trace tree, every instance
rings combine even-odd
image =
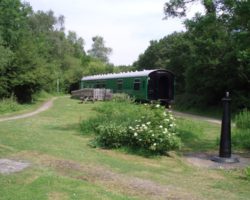
[[[234,0],[169,0],[171,1],[165,3],[164,8],[165,18],[174,17],[184,17],[186,16],[186,12],[188,7],[192,6],[193,3],[198,1],[199,2],[203,5],[206,11],[206,14],[220,15],[222,13],[226,13],[230,12],[232,4],[235,4],[233,3],[238,1]]]
[[[172,71],[175,75],[176,79],[176,83],[175,87],[177,95],[185,91],[185,78],[184,76],[186,68],[188,67],[191,61],[191,57],[192,45],[189,41],[186,33],[182,32],[180,33],[174,33],[163,38],[158,41],[151,41],[149,46],[144,53],[140,55],[137,61],[133,64],[136,68],[140,70],[145,69],[167,69]]]
[[[7,74],[9,64],[12,62],[13,58],[13,53],[8,47],[4,47],[2,39],[0,37],[0,97],[7,96],[8,96],[9,92],[9,81],[6,75],[6,72]]]
[[[96,36],[92,38],[93,43],[92,46],[92,47],[88,52],[89,55],[106,63],[110,62],[109,61],[109,60],[108,56],[112,53],[112,49],[107,47],[105,47],[105,43],[104,39],[100,36]]]
[[[79,58],[84,55],[85,55],[84,46],[84,41],[80,36],[79,39],[76,33],[77,32],[70,31],[69,30],[67,37],[68,42],[70,43],[73,48],[73,54],[74,56]]]
[[[184,76],[186,84],[185,93],[192,96],[194,105],[201,105],[206,106],[218,104],[222,95],[226,90],[230,90],[233,94],[235,107],[250,107],[249,95],[250,83],[250,43],[249,24],[250,18],[249,14],[250,10],[250,1],[224,0],[204,0],[200,2],[204,5],[206,11],[205,15],[197,14],[192,20],[185,20],[187,40],[191,43],[192,49],[190,56],[191,60],[190,64],[186,66]],[[166,18],[171,17],[184,17],[188,6],[196,0],[170,0],[164,8]]]

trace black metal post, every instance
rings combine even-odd
[[[231,156],[231,118],[230,107],[230,103],[231,99],[229,97],[229,92],[226,92],[226,97],[224,98],[222,98],[223,106],[223,112],[221,128],[220,148],[219,152],[219,156],[225,158],[230,158]]]
[[[223,112],[221,128],[221,134],[220,143],[219,156],[216,156],[212,158],[213,161],[223,163],[234,163],[239,162],[239,159],[235,157],[232,157],[231,152],[231,115],[230,104],[231,100],[229,96],[229,92],[226,92],[226,95],[223,99],[222,97],[223,107]]]

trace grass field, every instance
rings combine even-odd
[[[0,123],[0,157],[30,162],[31,166],[23,171],[7,175],[0,175],[0,199],[19,200],[49,199],[53,200],[76,199],[124,200],[130,199],[212,199],[242,200],[250,198],[250,181],[245,179],[244,170],[221,170],[198,168],[188,164],[182,156],[183,152],[204,151],[217,151],[216,141],[221,127],[203,122],[193,125],[193,121],[179,120],[182,137],[184,142],[183,149],[169,157],[161,156],[146,158],[141,156],[129,154],[123,151],[93,148],[88,145],[92,135],[82,136],[79,129],[79,122],[96,114],[92,108],[99,104],[80,104],[75,100],[60,96],[54,103],[53,108],[34,117],[19,120]]]

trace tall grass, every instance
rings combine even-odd
[[[245,109],[237,115],[236,114],[235,121],[236,127],[233,133],[233,140],[232,140],[234,145],[238,147],[243,148],[250,149],[250,113],[249,111]]]
[[[250,129],[250,111],[249,111],[246,109],[242,111],[237,115],[236,114],[235,119],[236,127],[242,129]]]
[[[18,111],[22,108],[21,107],[17,102],[15,97],[13,96],[9,97],[11,98],[5,98],[1,100],[0,101],[0,114],[2,114]]]

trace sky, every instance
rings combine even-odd
[[[112,48],[113,52],[109,57],[110,58],[110,62],[116,65],[130,65],[137,60],[139,55],[143,53],[148,48],[150,40],[158,40],[176,31],[186,30],[183,24],[183,19],[173,19],[163,20],[164,16],[163,10],[164,4],[167,0],[24,0],[31,5],[34,11],[40,10],[44,11],[53,10],[56,17],[62,14],[65,18],[65,27],[66,31],[75,31],[79,37],[83,38],[85,42],[85,51],[90,50],[92,43],[92,37],[97,36],[101,36],[104,38],[106,46]],[[201,5],[195,4],[189,11],[188,17],[191,17],[198,11],[202,9]]]

